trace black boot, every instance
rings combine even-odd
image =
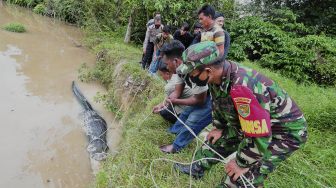
[[[185,165],[176,163],[175,162],[174,167],[177,171],[183,172],[181,173],[187,174],[193,176],[193,178],[198,179],[202,178],[204,175],[204,169],[199,165],[195,163],[194,163],[191,165]],[[190,172],[190,167],[191,169],[191,175]]]

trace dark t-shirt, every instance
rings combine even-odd
[[[225,30],[224,31],[225,36],[224,49],[224,58],[226,59],[228,55],[230,47],[230,37],[229,33]]]
[[[173,36],[175,40],[178,40],[186,47],[184,48],[188,48],[190,45],[193,39],[192,34],[191,36],[190,32],[187,32],[183,35],[182,36],[180,30],[176,30],[176,31]]]
[[[200,42],[201,40],[201,32],[194,34],[192,43],[190,44],[193,45]]]

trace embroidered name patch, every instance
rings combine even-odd
[[[269,136],[271,133],[270,114],[264,109],[263,109],[250,89],[241,85],[237,85],[231,89],[230,94],[233,100],[236,109],[238,113],[241,126],[242,130],[247,137],[258,137]]]

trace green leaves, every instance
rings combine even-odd
[[[323,36],[308,35],[307,37],[294,38],[286,42],[283,49],[278,49],[273,52],[262,57],[260,62],[263,66],[271,68],[275,70],[279,70],[283,74],[295,79],[300,82],[313,82],[318,84],[327,86],[329,85],[333,86],[336,85],[336,48],[335,46],[336,40],[334,39]]]
[[[275,49],[283,46],[282,40],[286,35],[284,31],[283,31],[277,26],[268,22],[263,21],[260,17],[250,16],[235,21],[230,23],[229,31],[231,36],[232,49],[230,51],[230,58],[238,60],[243,60],[242,55],[245,55],[247,59],[252,60],[258,60],[265,54],[269,53]],[[234,50],[239,48],[239,52],[235,52]],[[244,54],[241,54],[243,50]]]
[[[45,14],[46,10],[46,8],[44,4],[39,4],[35,6],[33,10],[34,13],[39,14]]]
[[[278,71],[284,75],[301,83],[315,83],[326,86],[336,86],[336,40],[325,36],[307,35],[309,28],[301,23],[296,23],[296,15],[288,9],[280,10],[269,10],[269,14],[264,19],[256,16],[248,16],[230,23],[229,31],[231,36],[231,46],[229,55],[229,59],[233,59],[238,61],[242,61],[246,59],[256,61],[265,67]]]

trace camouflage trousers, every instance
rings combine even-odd
[[[272,129],[272,135],[269,139],[265,139],[265,145],[267,141],[266,151],[258,151],[258,147],[252,147],[253,149],[247,151],[240,148],[247,142],[245,139],[249,140],[249,146],[253,145],[257,145],[253,139],[249,138],[249,139],[238,136],[238,134],[235,135],[233,129],[225,128],[221,138],[217,140],[215,144],[206,143],[217,152],[224,157],[227,157],[238,150],[245,152],[247,156],[251,158],[255,157],[256,159],[254,163],[249,167],[249,171],[244,175],[253,185],[255,187],[263,187],[264,181],[267,177],[269,173],[273,172],[278,165],[287,158],[295,151],[305,144],[307,136],[306,122],[304,118],[302,120],[298,120],[294,122],[284,123],[280,125],[274,125],[274,127],[285,127],[283,126],[297,127],[297,130],[286,131],[282,130],[280,131]],[[221,159],[218,155],[211,151],[207,146],[204,145],[196,152],[195,161],[204,158],[214,158]],[[225,175],[222,179],[221,184],[217,187],[245,187],[243,181],[239,178],[235,183],[230,176]],[[198,163],[204,170],[208,170],[215,164],[219,162],[215,160],[203,160]],[[245,180],[245,184],[248,188],[250,186]]]

